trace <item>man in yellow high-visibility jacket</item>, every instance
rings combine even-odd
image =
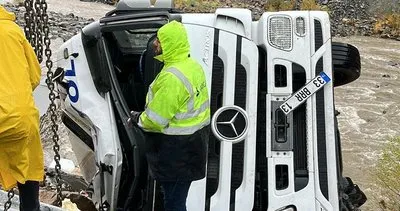
[[[147,155],[151,175],[160,183],[164,193],[164,205],[166,211],[185,211],[187,194],[192,181],[204,178],[207,153],[207,147],[210,117],[209,98],[205,74],[199,63],[190,57],[190,48],[186,30],[180,22],[172,21],[159,29],[154,44],[154,48],[157,54],[156,58],[164,63],[164,67],[150,86],[147,96],[145,111],[141,114],[135,112],[131,113],[137,120],[140,127],[146,131],[146,142],[150,149]]]
[[[34,102],[32,92],[38,85],[40,81],[41,71],[37,58],[31,46],[24,36],[23,32],[15,22],[15,15],[6,11],[1,5],[0,8],[0,116],[0,185],[7,190],[18,185],[20,197],[20,210],[39,211],[39,181],[42,181],[44,176],[43,155],[39,131],[39,114]]]

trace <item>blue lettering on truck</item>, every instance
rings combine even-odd
[[[67,90],[69,98],[71,102],[75,103],[78,101],[79,97],[79,93],[78,88],[76,84],[73,80],[68,80],[67,78],[68,84],[68,90]],[[65,76],[74,77],[76,77],[74,61],[75,60],[71,59],[71,69],[67,69],[65,73]],[[71,92],[72,88],[75,92],[76,93],[71,94]]]

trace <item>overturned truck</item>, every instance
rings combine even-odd
[[[130,122],[130,110],[143,111],[148,88],[162,67],[162,63],[156,62],[151,44],[158,29],[173,19],[182,22],[187,30],[191,47],[190,56],[196,59],[205,70],[210,93],[212,117],[210,127],[212,131],[208,147],[207,174],[204,179],[192,183],[187,201],[188,211],[248,211],[252,210],[291,211],[336,211],[357,210],[366,200],[365,195],[350,179],[342,175],[341,146],[334,104],[334,87],[354,81],[360,76],[360,58],[358,50],[352,45],[331,42],[329,15],[325,12],[315,11],[266,12],[256,21],[252,21],[252,12],[246,9],[224,8],[205,14],[182,13],[174,9],[172,1],[157,1],[153,4],[146,0],[125,0],[119,2],[115,10],[111,11],[99,20],[87,26],[78,34],[63,44],[58,51],[57,71],[62,75],[57,79],[63,107],[62,121],[69,130],[71,144],[81,167],[81,171],[91,190],[91,198],[99,210],[163,210],[162,195],[158,184],[149,176],[145,157],[146,141],[140,128]]]

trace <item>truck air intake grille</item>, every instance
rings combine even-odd
[[[325,108],[324,95],[325,97],[324,89],[320,89],[316,94],[317,126],[317,132],[318,154],[318,162],[320,186],[322,192],[325,197],[329,200],[328,193],[328,181],[327,168],[326,145],[326,141],[325,118]],[[323,71],[323,57],[317,62],[316,69],[316,75]]]
[[[295,179],[295,190],[298,191],[302,189],[307,186],[309,180],[308,176],[307,161],[307,145],[306,126],[307,128],[306,119],[306,104],[304,104],[299,107],[293,111],[293,127],[294,125],[293,134],[294,139],[293,142],[294,161]],[[293,93],[305,85],[306,81],[306,74],[305,69],[301,66],[293,62],[292,68],[293,72],[293,79],[292,83],[293,87]]]
[[[235,105],[239,106],[245,110],[246,108],[247,79],[247,74],[245,68],[241,65],[242,43],[242,37],[238,36],[237,37],[236,65],[235,88]],[[231,197],[231,202],[234,202],[235,191],[240,185],[242,181],[243,177],[244,148],[244,142],[240,142],[233,145],[232,152],[232,163],[231,176],[232,174],[231,189],[232,192]]]
[[[317,20],[314,20],[315,39],[315,53],[323,44],[323,35],[321,22]]]
[[[218,58],[219,36],[219,30],[216,29],[214,33],[214,48],[212,73],[211,96],[210,98],[211,102],[210,108],[211,110],[211,117],[222,105],[222,98],[224,83],[224,66],[223,62],[219,56]],[[215,193],[218,187],[219,179],[219,166],[220,160],[219,156],[220,150],[220,142],[211,132],[209,140],[208,158],[207,173],[206,197],[209,198]]]

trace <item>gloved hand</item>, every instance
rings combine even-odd
[[[133,111],[131,111],[130,114],[130,116],[132,120],[132,122],[138,123],[140,115],[141,115],[141,112]]]

